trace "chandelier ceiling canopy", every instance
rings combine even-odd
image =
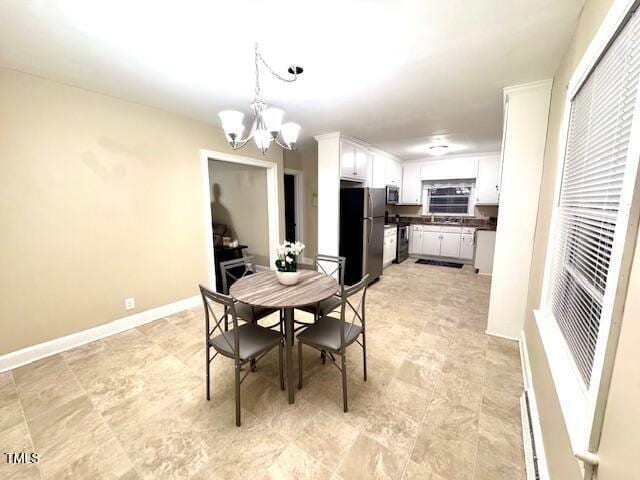
[[[244,115],[241,111],[229,110],[222,111],[218,114],[228,142],[234,150],[243,147],[249,140],[253,139],[256,145],[264,155],[273,141],[285,149],[291,150],[295,149],[298,136],[301,128],[299,124],[291,122],[283,123],[284,111],[278,108],[269,106],[263,102],[261,94],[260,77],[260,65],[264,66],[275,77],[284,82],[290,83],[295,82],[303,71],[302,67],[298,65],[291,65],[287,70],[290,76],[286,77],[275,72],[265,60],[259,51],[258,43],[255,43],[255,99],[250,105],[254,118],[248,135],[243,139],[242,136],[245,128],[244,123]]]

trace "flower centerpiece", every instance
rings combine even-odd
[[[300,273],[297,270],[297,264],[298,256],[305,250],[305,245],[297,241],[293,243],[286,242],[279,246],[276,251],[277,257],[275,264],[277,269],[276,275],[280,283],[284,285],[294,285],[298,282]]]

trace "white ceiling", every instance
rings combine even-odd
[[[266,59],[281,72],[291,63],[301,63],[306,71],[296,84],[285,84],[262,73],[264,100],[285,109],[288,119],[302,124],[304,141],[319,133],[342,131],[405,159],[425,157],[426,145],[438,137],[452,146],[451,153],[498,151],[500,142],[502,87],[552,77],[568,42],[585,0],[326,0],[320,1],[288,0],[180,1],[136,0],[4,0],[0,1],[0,65],[186,115],[216,124],[218,110],[246,108],[254,96],[253,42],[257,40]]]

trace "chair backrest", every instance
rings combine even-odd
[[[256,272],[255,262],[253,256],[247,256],[222,262],[219,265],[222,279],[223,294],[228,295],[229,293],[229,289],[234,282],[245,276]]]
[[[215,336],[217,330],[234,354],[234,358],[239,361],[239,337],[237,334],[238,322],[233,299],[226,295],[212,291],[201,285],[199,286],[204,305],[205,315],[206,340],[208,345],[209,340]],[[230,317],[232,321],[233,331],[224,332],[222,326]],[[215,304],[223,306],[223,313],[217,315],[213,307]]]
[[[336,276],[342,291],[344,288],[344,281],[346,258],[342,256],[335,256],[322,254],[318,254],[314,259],[314,266],[317,271],[324,273],[330,276]]]
[[[369,282],[369,274],[366,274],[358,283],[344,288],[341,298],[341,309],[340,318],[343,328],[341,328],[341,349],[344,350],[345,346],[345,337],[349,335],[351,329],[360,326],[364,331],[365,325],[365,304],[366,292]]]

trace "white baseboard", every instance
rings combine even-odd
[[[538,471],[540,480],[549,480],[549,476],[540,422],[535,393],[532,380],[528,351],[524,329],[519,340],[520,348],[521,364],[524,387],[527,392],[529,399],[529,406],[531,414],[531,421],[538,465]],[[523,436],[529,434],[523,430]]]
[[[517,338],[507,336],[489,331],[490,330],[485,330],[485,334],[496,337],[500,338],[517,342],[519,342],[519,339]]]
[[[203,299],[198,295],[144,311],[125,317],[82,331],[25,348],[0,356],[0,372],[7,371],[64,351],[119,333],[199,305]]]

